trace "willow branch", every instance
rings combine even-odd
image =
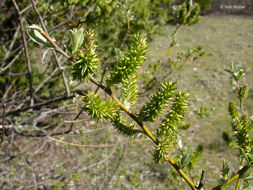
[[[175,45],[176,41],[176,36],[179,30],[182,25],[177,25],[175,31],[173,32],[172,41],[170,44],[168,52],[168,57],[170,57],[172,50]]]
[[[222,185],[223,186],[226,186],[230,184],[241,177],[244,173],[248,171],[249,168],[250,170],[250,166],[248,165],[246,165],[235,174],[224,184],[219,185],[213,188],[212,190],[221,190]]]
[[[113,99],[116,101],[118,106],[134,120],[142,129],[147,137],[148,137],[157,145],[158,145],[158,141],[149,130],[142,121],[140,121],[138,117],[122,104],[114,94],[113,94],[111,89],[106,87],[101,83],[98,82],[93,76],[89,74],[88,77],[90,81],[103,90]],[[176,170],[179,174],[187,183],[191,188],[192,190],[196,190],[196,186],[194,183],[185,173],[176,163],[172,158],[171,158],[167,160]],[[53,46],[57,51],[67,58],[70,59],[70,56],[63,51],[45,32],[41,31],[41,33]]]

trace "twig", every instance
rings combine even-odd
[[[56,54],[55,50],[53,50],[53,54],[55,58],[57,65],[61,73],[62,77],[65,87],[67,96],[70,96],[70,92],[68,84],[65,76],[62,70],[62,68],[59,60]],[[38,10],[34,1],[35,0],[31,0],[31,1],[33,5],[33,7],[39,19],[40,23],[41,24],[43,29],[46,33],[47,35],[48,33],[48,32],[45,25],[43,20]]]
[[[106,166],[105,170],[105,174],[104,178],[102,182],[99,186],[98,190],[103,190],[104,189],[104,185],[108,176],[108,160],[106,160],[106,164],[105,168]],[[106,146],[105,150],[106,158],[108,157],[108,150]]]
[[[59,68],[55,68],[51,74],[43,81],[38,85],[34,92],[35,92],[35,95],[44,85],[45,84],[55,75]]]
[[[128,13],[128,4],[126,0],[125,1],[126,11],[127,25],[127,30],[122,41],[120,45],[120,49],[122,49],[129,35],[130,29],[130,19]]]
[[[72,143],[60,140],[50,137],[47,137],[51,140],[61,144],[77,147],[92,148],[110,148],[120,145],[132,144],[141,142],[148,141],[148,139],[138,139],[130,141],[120,142],[117,144],[110,144],[94,145],[85,145]]]
[[[21,29],[22,38],[24,46],[25,53],[27,65],[28,71],[29,87],[30,103],[31,106],[33,106],[34,102],[33,97],[32,80],[32,72],[31,67],[29,54],[26,40],[25,31],[24,33],[23,19],[22,15],[20,13],[19,8],[15,0],[12,0],[12,1],[17,12],[19,16],[20,29]]]
[[[1,71],[0,72],[4,72],[6,70],[11,66],[12,66],[13,62],[14,64],[15,62],[19,57],[21,54],[23,50],[23,47],[17,54],[10,62],[9,64],[2,68],[1,66]]]
[[[63,26],[69,23],[69,21],[70,23],[73,17],[73,14],[74,6],[73,6],[70,11],[70,15],[68,20],[65,22],[59,24],[48,30],[48,32],[50,32]]]
[[[111,158],[115,152],[117,148],[117,147],[116,145],[108,157],[105,158],[105,159],[98,162],[90,165],[82,169],[82,171],[84,171],[90,169],[94,167],[102,164]]]
[[[236,184],[236,190],[239,190],[240,180],[240,178],[238,178]],[[241,158],[240,167],[244,166],[243,165],[243,158]]]
[[[6,116],[13,115],[15,115],[19,113],[19,112],[23,112],[28,110],[31,109],[38,108],[42,106],[50,104],[56,102],[64,100],[70,99],[74,97],[74,95],[70,95],[72,96],[63,96],[51,99],[45,102],[40,102],[42,103],[35,104],[32,106],[30,106],[26,107],[11,111],[7,113],[6,112]]]
[[[19,24],[14,34],[11,42],[8,48],[8,51],[3,59],[3,62],[5,62],[7,58],[8,58],[13,47],[16,41],[18,34],[20,30],[20,26]]]
[[[179,30],[182,25],[177,25],[175,30],[172,35],[172,42],[170,44],[168,52],[168,57],[170,57],[172,50],[173,46],[174,47],[176,43],[176,36]]]
[[[115,169],[107,182],[104,187],[104,189],[107,189],[107,186],[110,185],[111,179],[112,181],[113,176],[115,176],[118,171],[123,160],[127,150],[127,144],[124,144],[123,151],[123,152],[120,158],[119,159],[119,160],[116,167],[115,168]]]
[[[1,144],[4,140],[5,126],[5,116],[6,106],[4,102],[3,104],[3,114],[2,127],[1,141]]]
[[[36,142],[36,143],[26,149],[19,153],[17,153],[2,159],[0,161],[1,162],[9,161],[22,155],[29,151],[38,144],[41,142],[39,141]]]
[[[26,159],[26,162],[27,164],[30,168],[32,172],[33,179],[34,185],[34,189],[37,190],[37,185],[36,176],[33,168],[31,163],[30,163],[28,159]]]
[[[204,175],[204,170],[202,170],[201,176],[198,187],[197,188],[197,189],[201,189],[204,185],[205,184]]]

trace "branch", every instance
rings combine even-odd
[[[111,89],[106,87],[101,83],[98,82],[93,76],[89,74],[88,77],[90,81],[103,90],[113,99],[116,101],[118,106],[126,113],[141,127],[145,134],[147,136],[157,145],[158,145],[158,141],[148,129],[143,122],[139,120],[139,118],[122,104],[114,94],[113,94]],[[186,181],[191,188],[192,190],[196,190],[196,185],[191,180],[184,172],[176,163],[171,157],[168,161],[177,171],[182,178]],[[57,51],[67,58],[70,59],[70,56],[67,54],[61,49],[59,47],[45,32],[41,31],[41,33],[53,46]]]
[[[6,107],[5,103],[3,103],[3,114],[2,118],[3,116],[2,125],[2,129],[1,140],[1,144],[4,140],[4,136],[5,128],[5,119],[6,113],[5,115]]]
[[[212,190],[221,190],[222,185],[223,186],[226,186],[230,184],[241,177],[246,171],[248,171],[249,168],[250,170],[250,166],[248,165],[246,165],[241,169],[228,180],[225,184],[221,184],[213,188]]]
[[[177,25],[175,31],[173,33],[172,38],[172,42],[170,44],[168,52],[168,57],[170,57],[172,50],[173,47],[175,46],[176,36],[179,30],[182,25]]]
[[[50,104],[56,102],[63,100],[65,100],[70,99],[74,97],[74,95],[70,95],[72,96],[63,96],[51,99],[45,102],[40,102],[42,103],[35,104],[32,106],[30,106],[26,107],[11,111],[7,113],[6,112],[6,116],[13,115],[15,115],[19,113],[19,112],[23,112],[28,110],[31,109],[38,108],[42,106]]]
[[[30,102],[31,107],[34,103],[33,97],[32,80],[32,71],[31,67],[29,54],[28,50],[27,43],[24,30],[23,22],[23,18],[19,10],[19,8],[15,0],[12,0],[12,1],[19,16],[19,21],[22,37],[25,53],[27,65],[28,71],[29,86]]]
[[[70,92],[68,84],[65,76],[62,70],[62,68],[59,60],[56,54],[55,50],[53,50],[53,54],[55,58],[57,65],[61,73],[63,81],[64,81],[64,84],[66,91],[67,96],[70,96]],[[33,5],[33,7],[37,15],[37,17],[38,17],[44,31],[48,34],[48,32],[45,25],[43,20],[38,10],[34,1],[35,0],[31,0],[31,1]]]

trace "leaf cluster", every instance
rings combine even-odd
[[[187,108],[188,104],[189,95],[185,93],[177,92],[175,95],[171,108],[161,123],[157,132],[158,145],[154,153],[154,160],[158,163],[163,162],[168,158],[170,153],[172,150],[173,145],[177,138],[178,126],[183,119]]]
[[[141,108],[141,109],[138,115],[139,115],[139,118],[143,121],[149,121],[153,122],[162,112],[168,104],[170,99],[171,98],[172,98],[175,93],[176,88],[176,84],[177,83],[173,82],[168,81],[170,82],[165,82],[165,83],[161,85],[160,89],[151,97],[149,102]]]
[[[178,24],[179,25],[192,25],[198,23],[200,19],[199,13],[200,11],[200,7],[197,3],[193,3],[192,0],[186,0],[183,4],[175,6],[173,6],[173,10],[172,14],[174,18],[174,23]]]
[[[144,39],[141,35],[135,35],[133,43],[130,47],[129,51],[123,56],[118,60],[115,66],[106,81],[107,85],[110,86],[113,84],[116,84],[121,83],[128,80],[136,73],[136,69],[142,64],[145,59],[144,55],[146,54],[147,45],[146,41],[145,37]]]
[[[94,120],[98,121],[111,120],[118,115],[118,110],[116,102],[110,98],[106,101],[105,100],[101,100],[100,96],[98,94],[94,94],[86,93],[88,94],[84,95],[83,100],[86,104],[84,108],[88,113],[90,115],[91,115]]]
[[[72,58],[73,56],[74,64],[72,68],[72,76],[74,80],[78,80],[82,81],[85,80],[88,75],[89,74],[93,74],[97,71],[100,64],[100,60],[99,60],[97,51],[96,50],[96,45],[94,39],[94,35],[95,35],[93,30],[83,31],[82,27],[81,29],[77,30],[75,29],[70,31],[70,36],[72,44],[71,54]]]

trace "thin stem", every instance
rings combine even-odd
[[[194,183],[184,172],[176,163],[172,158],[169,158],[168,161],[176,170],[180,175],[188,184],[191,188],[192,190],[196,190],[196,185]]]
[[[68,142],[53,138],[49,136],[48,139],[49,139],[58,143],[70,146],[78,147],[93,148],[110,148],[121,145],[132,144],[142,142],[150,140],[148,139],[139,139],[128,141],[129,140],[122,142],[120,142],[116,144],[109,144],[93,145],[89,145],[77,144]]]
[[[236,184],[236,189],[234,190],[239,190],[240,182],[240,178],[238,178]],[[243,158],[241,158],[240,167],[244,166],[243,165]]]
[[[41,31],[41,34],[52,44],[56,51],[57,51],[67,58],[69,59],[71,57],[61,49],[52,39],[53,38],[51,38],[43,31]]]
[[[12,0],[13,3],[17,13],[18,13],[19,19],[20,28],[22,36],[22,39],[24,47],[26,59],[28,72],[29,86],[30,103],[31,106],[33,106],[34,102],[33,98],[33,94],[32,79],[32,71],[31,67],[30,58],[29,54],[28,49],[26,38],[24,30],[23,21],[24,19],[21,14],[18,6],[15,0]]]
[[[221,184],[224,186],[226,186],[230,184],[242,176],[250,167],[249,165],[246,165],[235,174],[224,184]],[[217,185],[219,186],[214,187],[212,190],[219,190],[221,189],[221,185]]]
[[[66,77],[65,76],[62,70],[60,62],[56,54],[55,50],[53,50],[53,54],[56,61],[58,67],[61,73],[64,84],[66,91],[67,96],[70,96],[70,92]],[[38,10],[34,1],[35,0],[31,0],[33,7],[37,15],[37,17],[38,17],[44,31],[48,34],[48,32],[45,25],[43,20]],[[58,49],[60,49],[59,46]]]
[[[2,127],[1,141],[1,144],[4,140],[4,136],[5,128],[5,118],[6,106],[4,102],[3,105],[3,114]]]
[[[176,39],[176,36],[179,30],[182,25],[177,25],[175,30],[172,35],[172,42],[170,44],[168,52],[168,57],[170,57],[172,50],[175,45],[176,41],[175,43]]]

